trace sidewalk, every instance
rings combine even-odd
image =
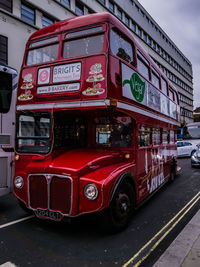
[[[200,267],[200,209],[178,236],[172,243],[168,248],[162,255],[154,265],[153,267]]]

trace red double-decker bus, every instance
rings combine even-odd
[[[67,19],[33,33],[27,43],[20,76],[17,100],[16,123],[16,152],[14,186],[14,193],[22,205],[31,210],[40,218],[46,218],[60,221],[64,216],[75,217],[83,214],[100,212],[101,216],[110,228],[115,231],[123,229],[128,223],[135,209],[169,180],[173,181],[176,174],[177,165],[176,130],[179,125],[179,111],[177,91],[148,55],[135,40],[130,31],[113,16],[107,13],[101,13]]]

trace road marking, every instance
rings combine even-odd
[[[16,265],[10,262],[6,262],[6,263],[0,265],[0,267],[16,267]]]
[[[36,216],[34,215],[30,215],[32,216],[25,217],[11,222],[1,225],[0,224],[0,229],[13,225],[18,223],[32,218]]]
[[[169,232],[170,233],[173,229],[178,223],[190,210],[200,199],[200,192],[198,192],[178,213],[160,230],[157,234],[153,236],[153,238],[146,243],[134,256],[123,265],[123,267],[127,267],[128,265],[133,264],[133,262],[137,260],[137,258],[141,255],[144,250],[148,248],[158,236],[162,234],[166,228],[167,229],[172,223],[172,226],[161,236],[159,240],[157,240],[153,246],[149,248],[149,249],[144,256],[133,265],[134,267],[138,267],[154,250],[166,236]],[[185,212],[175,221],[176,219],[185,209]],[[189,208],[186,207],[190,206],[189,207]]]

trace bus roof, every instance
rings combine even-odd
[[[133,40],[136,46],[144,55],[154,68],[166,79],[173,90],[177,92],[177,91],[176,87],[172,84],[166,76],[160,69],[150,56],[141,46],[134,37],[132,32],[117,18],[113,15],[107,12],[101,12],[103,13],[98,13],[80,16],[74,17],[64,20],[55,23],[39,30],[35,32],[30,36],[28,41],[31,41],[46,37],[50,35],[52,35],[67,31],[72,29],[84,27],[92,25],[99,23],[107,22],[112,24],[117,28],[120,30],[130,38],[130,40]],[[88,25],[88,21],[90,22]]]
[[[67,30],[81,27],[88,26],[93,24],[105,22],[109,22],[116,25],[116,26],[120,27],[121,23],[116,17],[107,12],[102,12],[104,13],[98,13],[74,17],[64,20],[55,23],[39,30],[35,32],[30,36],[29,41],[38,38],[44,37],[48,35],[59,33]],[[90,22],[88,25],[88,21]]]

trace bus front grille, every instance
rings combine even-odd
[[[69,214],[70,213],[71,203],[71,194],[72,196],[71,187],[71,180],[66,178],[62,178],[57,176],[53,176],[50,185],[50,209],[55,210],[57,210],[65,214]]]
[[[29,175],[29,204],[32,209],[47,209],[51,210],[58,211],[64,214],[70,214],[71,210],[72,184],[71,178],[63,176],[57,175],[46,174],[44,175]]]
[[[39,208],[46,209],[48,208],[48,186],[47,181],[45,176],[41,175],[31,175],[29,178],[29,203],[31,208],[35,209]]]

